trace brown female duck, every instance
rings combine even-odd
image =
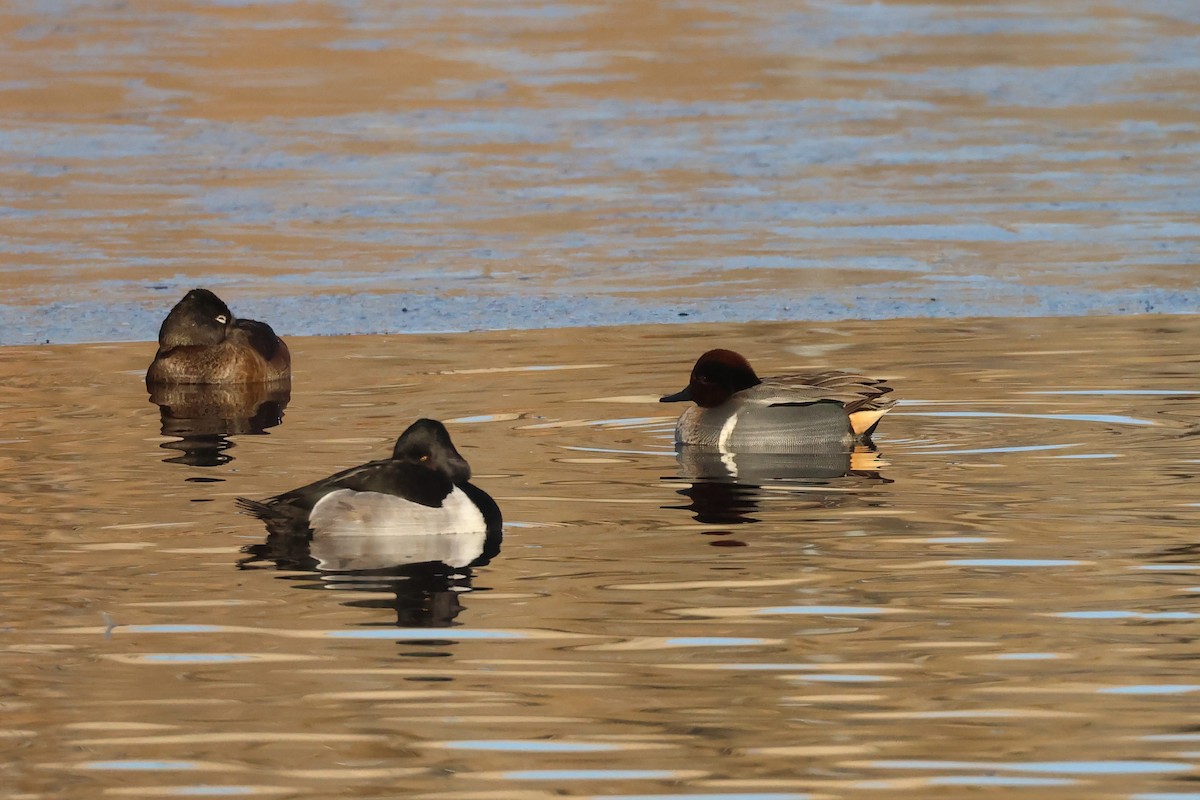
[[[277,381],[290,379],[290,354],[286,345],[265,322],[236,318],[225,303],[209,290],[197,288],[190,291],[174,306],[160,327],[158,351],[146,374],[146,384],[229,384]]]

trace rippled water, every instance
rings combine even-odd
[[[1200,127],[1200,5],[1193,0],[1058,0],[1052,3],[681,1],[675,2],[460,0],[445,2],[54,2],[17,0],[0,9],[0,344],[152,339],[165,309],[194,284],[215,288],[244,316],[269,319],[286,334],[371,333],[692,321],[1195,311],[1200,304],[1197,276]]]
[[[588,330],[567,341],[559,332],[293,339],[294,388],[278,425],[209,442],[221,458],[180,460],[180,438],[160,435],[164,421],[141,385],[149,344],[0,349],[4,492],[0,513],[0,768],[9,797],[244,796],[491,798],[562,796],[708,798],[959,797],[977,787],[1019,797],[1195,798],[1197,673],[1196,438],[1200,407],[1195,317],[1064,320],[645,327]],[[258,520],[235,512],[234,495],[265,496],[385,453],[400,430],[420,414],[440,417],[507,519],[502,541],[488,563],[451,575],[321,573],[266,547]],[[877,453],[856,453],[850,470],[826,463],[783,474],[779,465],[738,463],[740,478],[695,478],[671,451],[672,416],[654,398],[683,384],[693,353],[712,342],[744,350],[766,375],[806,367],[852,367],[890,378],[903,402],[881,425]]]

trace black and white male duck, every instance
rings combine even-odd
[[[482,550],[487,535],[498,533],[502,526],[502,515],[493,498],[470,482],[471,472],[467,461],[458,453],[443,423],[430,419],[418,419],[399,436],[391,457],[354,467],[307,485],[261,501],[238,497],[237,506],[263,520],[274,534],[289,532],[312,536],[313,555],[320,557],[320,541],[340,540],[343,544],[330,547],[346,569],[357,568],[344,562],[370,559],[376,566],[390,554],[400,563],[439,561],[455,567],[470,564]],[[356,549],[352,558],[344,546],[346,539],[354,539]]]

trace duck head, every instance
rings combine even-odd
[[[470,479],[471,471],[468,464],[455,448],[444,425],[439,421],[423,418],[411,424],[401,435],[396,442],[392,456],[393,460],[408,462],[445,475],[455,484],[464,483]]]
[[[219,344],[224,340],[228,329],[237,321],[228,307],[222,300],[209,290],[197,288],[190,291],[174,306],[161,325],[159,333],[159,346],[164,350],[182,346],[209,346]]]
[[[719,406],[735,393],[760,384],[760,380],[747,360],[736,352],[723,349],[713,349],[700,356],[692,370],[688,386],[679,392],[660,398],[660,402],[694,401],[699,406],[709,408]]]

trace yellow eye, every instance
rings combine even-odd
[[[429,455],[421,455],[418,461],[423,463],[429,461]]]

